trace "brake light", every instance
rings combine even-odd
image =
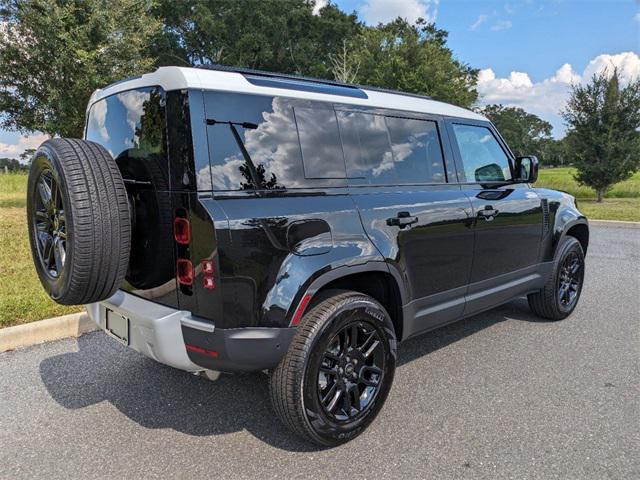
[[[202,272],[206,275],[212,275],[214,272],[214,264],[212,260],[202,260],[201,262],[202,268]]]
[[[180,217],[176,217],[174,220],[174,235],[175,241],[179,244],[184,245],[188,245],[190,242],[190,223],[188,219]]]
[[[193,266],[190,260],[184,259],[177,259],[177,278],[180,284],[189,286],[193,284],[194,274],[193,270]]]

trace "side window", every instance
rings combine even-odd
[[[394,167],[394,159],[384,116],[358,112],[336,111],[338,120],[347,170],[347,176],[362,184],[395,184],[397,179]]]
[[[291,106],[282,98],[228,93],[218,93],[210,92],[205,95],[205,110],[207,115],[210,165],[214,190],[234,190],[259,189],[272,190],[298,187],[304,178],[303,173],[299,141]],[[248,155],[247,159],[244,154],[243,147]]]
[[[393,167],[397,173],[398,183],[402,184],[413,183],[446,183],[446,178],[441,147],[436,122],[428,121],[390,117],[385,117],[389,132],[394,162]]]
[[[508,158],[489,128],[480,126],[457,124],[453,124],[453,130],[460,155],[465,178],[461,181],[474,182],[508,181],[512,178]]]
[[[103,145],[116,160],[120,169],[125,177],[140,180],[150,180],[161,189],[168,189],[166,174],[168,168],[165,137],[166,125],[163,91],[156,87],[122,92],[108,97],[93,104],[89,111],[85,138]]]
[[[345,166],[336,116],[333,108],[313,108],[295,107],[294,112],[300,141],[305,177],[309,179],[332,179],[345,177]]]

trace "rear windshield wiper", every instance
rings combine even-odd
[[[243,156],[256,190],[259,190],[261,186],[259,181],[259,177],[255,165],[252,160],[236,127],[239,126],[245,129],[257,129],[258,125],[253,123],[247,122],[218,121],[214,119],[207,119],[206,121],[207,125],[225,124],[229,125],[235,140]]]

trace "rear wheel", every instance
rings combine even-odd
[[[296,433],[317,444],[331,446],[346,442],[363,432],[374,419],[384,404],[394,378],[396,355],[396,341],[392,323],[385,309],[371,297],[355,292],[338,293],[321,302],[305,315],[286,355],[270,376],[270,394],[275,411],[282,421]]]
[[[538,292],[528,295],[529,306],[536,315],[551,320],[561,320],[570,315],[577,305],[581,293],[584,277],[584,252],[580,243],[575,237],[567,236],[561,242],[557,249],[554,261],[552,274],[543,288]]]
[[[103,146],[83,140],[58,138],[44,142],[34,156],[29,174],[27,198],[27,212],[30,243],[34,264],[42,285],[53,300],[59,303],[69,305],[90,303],[108,298],[119,288],[125,276],[128,263],[130,246],[130,216],[124,182],[114,161]]]

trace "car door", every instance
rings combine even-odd
[[[543,231],[543,212],[541,200],[529,184],[509,183],[513,178],[512,156],[489,122],[448,121],[447,126],[455,157],[459,181],[463,192],[468,196],[473,208],[475,242],[473,264],[467,296],[466,314],[471,314],[508,300],[519,293],[525,293],[539,279],[538,268],[540,243]]]
[[[403,339],[460,317],[464,308],[464,297],[470,273],[473,247],[472,211],[470,202],[458,185],[446,182],[449,177],[455,178],[455,172],[449,152],[444,152],[440,134],[443,127],[435,118],[407,118],[400,115],[351,110],[337,107],[336,110],[346,163],[350,194],[356,203],[366,233],[391,267],[398,270],[407,287],[408,301],[404,308]]]

